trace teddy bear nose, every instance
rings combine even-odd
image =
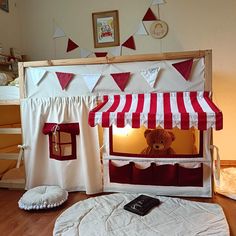
[[[157,144],[156,143],[154,147],[157,149],[159,149],[159,145]]]

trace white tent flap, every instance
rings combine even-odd
[[[23,135],[26,148],[25,149],[26,181],[26,190],[39,185],[57,185],[69,191],[79,191],[84,190],[89,194],[93,194],[102,191],[102,178],[100,168],[98,133],[97,129],[90,128],[87,124],[87,118],[89,109],[95,105],[95,98],[93,97],[79,96],[81,97],[54,98],[26,99],[22,101],[23,127]],[[76,135],[76,159],[70,160],[57,160],[50,158],[49,141],[49,136],[43,133],[43,128],[46,123],[54,123],[58,124],[73,123],[79,123],[80,131]]]

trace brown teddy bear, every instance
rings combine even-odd
[[[169,131],[167,131],[163,129],[158,129],[150,130],[152,129],[147,129],[144,133],[145,138],[148,145],[141,153],[141,154],[150,155],[168,155],[175,154],[175,151],[170,147],[172,143],[175,139],[175,137],[173,133]]]

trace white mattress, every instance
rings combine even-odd
[[[19,88],[15,86],[0,86],[0,100],[16,100],[20,98],[19,93]]]
[[[56,236],[93,236],[119,236],[123,235],[132,236],[152,236],[160,235],[164,236],[179,235],[183,236],[202,235],[229,235],[229,230],[227,222],[222,209],[219,205],[210,203],[203,203],[184,200],[182,199],[166,197],[157,197],[161,202],[160,206],[154,208],[145,216],[140,216],[122,209],[124,205],[139,195],[140,194],[122,194],[113,194],[92,198],[76,203],[61,214],[56,220],[53,235]]]

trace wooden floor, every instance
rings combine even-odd
[[[0,235],[7,236],[48,236],[52,235],[54,224],[57,217],[67,208],[77,202],[84,199],[92,197],[80,192],[70,193],[69,196],[68,201],[61,206],[57,208],[48,210],[32,211],[25,211],[18,208],[18,201],[24,192],[25,191],[19,190],[14,190],[0,189]],[[236,201],[230,199],[219,195],[215,195],[212,199],[187,198],[192,200],[217,203],[222,206],[230,227],[230,231],[232,236],[236,236]]]

